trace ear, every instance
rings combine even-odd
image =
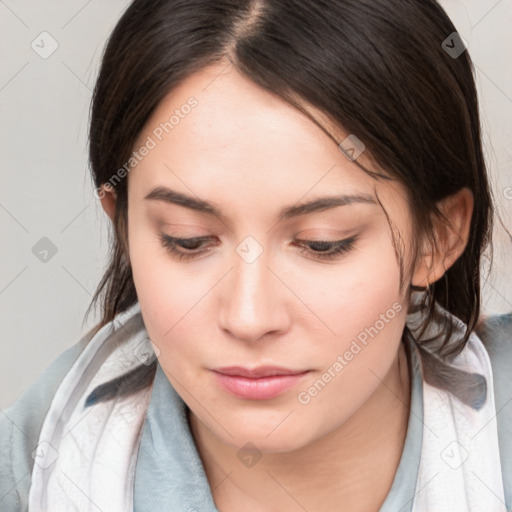
[[[98,195],[100,199],[102,207],[105,212],[109,217],[113,222],[116,208],[116,195],[115,191],[109,183],[105,183],[101,185]]]
[[[467,188],[463,189],[437,203],[438,207],[448,220],[448,225],[436,217],[434,229],[437,247],[432,247],[421,255],[416,265],[412,280],[414,286],[425,287],[441,278],[445,273],[462,254],[468,242],[474,203],[473,193]]]

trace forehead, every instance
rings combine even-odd
[[[165,96],[151,116],[134,145],[135,150],[151,139],[153,147],[130,174],[129,179],[137,183],[137,187],[129,187],[140,195],[152,187],[164,184],[180,188],[187,187],[199,195],[211,195],[211,191],[240,192],[244,190],[277,198],[285,192],[290,199],[298,200],[310,191],[324,193],[330,190],[341,193],[372,192],[377,183],[344,155],[333,140],[308,117],[281,99],[259,87],[243,76],[231,65],[215,65],[204,69],[190,76]],[[343,140],[348,134],[328,123],[329,128],[338,140]],[[324,124],[326,116],[309,106],[311,113]],[[364,153],[358,158],[364,162],[366,158]]]

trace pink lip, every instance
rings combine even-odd
[[[240,367],[226,367],[212,370],[217,381],[222,387],[234,395],[238,397],[246,399],[259,400],[271,399],[283,393],[298,383],[309,371],[294,370],[278,367],[273,367],[267,366],[251,369]]]

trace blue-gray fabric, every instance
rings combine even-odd
[[[86,334],[80,341],[59,355],[34,383],[29,386],[13,405],[5,410],[0,410],[0,512],[25,512],[28,508],[28,496],[31,480],[32,467],[34,462],[31,455],[38,443],[39,435],[44,419],[50,407],[53,396],[60,383],[68,371],[85,347],[90,336]]]
[[[188,424],[186,406],[169,382],[158,364],[137,460],[134,493],[134,512],[177,511],[199,510],[203,512],[216,510],[207,479]],[[61,354],[12,406],[0,412],[0,512],[25,512],[27,508],[33,462],[31,454],[37,445],[41,427],[56,389],[73,363],[85,347],[92,334],[88,333],[76,344]],[[507,511],[512,511],[512,322],[504,323],[499,317],[488,322],[489,327],[483,340],[492,362],[501,460]],[[408,342],[406,346],[411,377],[411,407],[406,438],[400,462],[391,488],[379,512],[411,512],[422,445],[423,396],[421,367],[415,347]]]
[[[485,345],[491,361],[494,382],[495,398],[495,405],[497,413],[498,441],[500,449],[500,456],[504,489],[505,504],[508,512],[512,512],[512,313],[490,317],[479,330],[478,335]]]

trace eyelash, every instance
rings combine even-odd
[[[357,239],[357,236],[353,236],[347,239],[336,241],[299,240],[295,241],[312,246],[318,246],[329,249],[328,251],[316,251],[306,247],[301,247],[301,252],[307,252],[322,260],[331,260],[341,256],[341,255],[350,251],[353,247]],[[163,233],[159,235],[162,246],[168,250],[171,254],[179,260],[190,260],[205,251],[192,252],[188,252],[178,249],[178,244],[188,244],[200,243],[209,239],[209,237],[179,238],[172,237]]]

